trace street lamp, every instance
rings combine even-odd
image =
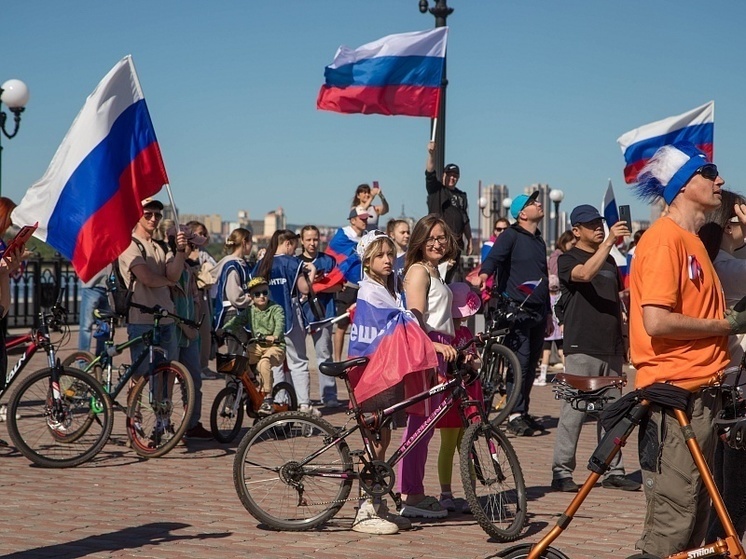
[[[20,125],[21,115],[29,98],[29,93],[28,88],[24,82],[16,79],[11,79],[0,85],[0,132],[1,130],[0,139],[1,141],[3,133],[10,140],[17,134]],[[2,110],[2,103],[5,103],[14,116],[14,128],[11,133],[6,128],[7,114]],[[0,195],[2,191],[2,146],[0,142]]]
[[[485,209],[487,208],[488,204],[488,200],[484,197],[480,197],[478,201],[478,205],[482,214],[486,218],[493,218],[498,212],[498,203],[497,198],[493,196],[491,199],[491,205],[489,213],[485,213]]]
[[[435,134],[434,136],[436,144],[435,163],[436,176],[441,177],[445,164],[445,135],[446,113],[446,88],[447,84],[446,73],[446,64],[444,60],[441,88],[442,88],[438,115],[437,121],[434,123],[431,119],[431,137],[433,137],[432,132],[433,125],[435,125]],[[445,27],[447,17],[453,12],[453,8],[448,8],[446,0],[436,0],[433,7],[429,8],[428,0],[419,0],[419,11],[424,14],[429,11],[435,18],[435,27]]]
[[[505,210],[505,217],[508,218],[509,216],[509,211],[513,201],[510,197],[507,197],[503,199],[502,205]]]
[[[564,197],[563,191],[558,189],[552,189],[549,194],[550,199],[554,202],[555,218],[555,233],[554,238],[555,244],[559,238],[560,220],[559,208],[562,201]]]

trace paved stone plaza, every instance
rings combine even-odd
[[[192,442],[180,446],[164,458],[144,461],[126,447],[123,414],[117,413],[112,440],[95,460],[73,469],[51,470],[35,467],[12,448],[0,448],[0,516],[2,520],[0,558],[29,558],[135,557],[140,558],[214,557],[299,558],[493,558],[510,545],[491,541],[470,515],[453,514],[443,521],[417,521],[413,530],[392,536],[368,536],[350,531],[355,511],[353,503],[346,504],[337,517],[321,529],[306,533],[275,532],[263,528],[242,506],[233,487],[232,468],[236,442],[227,446],[212,442]],[[633,554],[643,517],[644,495],[600,488],[600,483],[584,503],[569,530],[557,541],[557,547],[574,559],[621,558]],[[529,496],[529,520],[520,542],[532,542],[552,524],[568,504],[571,496],[550,491],[551,459],[559,406],[549,386],[533,389],[532,413],[543,417],[549,433],[531,438],[511,438],[522,465]],[[586,462],[594,446],[595,425],[586,425],[579,445],[577,482],[584,480]],[[438,495],[436,458],[440,439],[437,432],[431,443],[426,482],[427,492]],[[209,427],[209,407],[217,391],[224,385],[223,380],[205,380],[203,422]],[[635,434],[625,451],[627,470],[639,480]],[[324,412],[325,418],[338,425],[346,419],[344,411]],[[36,355],[27,372],[44,366],[44,355]],[[456,466],[454,470],[454,494],[463,497]],[[0,438],[8,440],[6,424],[0,422]],[[316,396],[316,371],[312,370],[312,396]],[[398,445],[401,431],[395,431],[393,439]]]

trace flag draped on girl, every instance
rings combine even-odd
[[[437,117],[442,89],[442,80],[446,51],[447,27],[440,27],[431,30],[390,35],[354,49],[343,45],[339,47],[332,63],[325,70],[325,84],[321,87],[317,100],[317,108],[336,112],[351,113]]]
[[[71,260],[77,273],[86,282],[121,254],[131,242],[131,231],[142,214],[141,201],[157,193],[168,181],[160,150],[131,56],[128,55],[116,64],[87,99],[55,154],[44,176],[30,187],[11,217],[16,225],[40,222],[35,236],[49,244]]]

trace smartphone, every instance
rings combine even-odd
[[[31,237],[38,227],[38,221],[32,226],[27,225],[22,227],[15,237],[11,240],[3,254],[9,254],[18,248],[22,249]]]
[[[375,189],[379,189],[379,182],[377,180],[373,180],[375,181],[372,181],[372,188]]]
[[[631,229],[632,223],[631,224],[630,205],[620,205],[618,209],[619,211],[619,220],[627,223],[627,227]]]

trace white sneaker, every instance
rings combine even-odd
[[[538,387],[546,386],[547,384],[546,378],[539,377],[534,380],[533,385],[534,386],[540,386]]]
[[[378,507],[378,512],[380,516],[390,522],[394,523],[400,531],[404,530],[408,530],[412,528],[412,524],[410,520],[402,516],[396,511],[391,511],[388,507],[386,501],[382,499],[380,504]]]
[[[376,535],[392,535],[399,532],[399,528],[395,523],[385,519],[378,515],[371,500],[365,500],[360,506],[354,522],[353,521],[352,530],[357,532]]]
[[[309,404],[302,404],[298,406],[301,413],[307,413],[315,417],[321,417],[321,412],[316,408]]]

